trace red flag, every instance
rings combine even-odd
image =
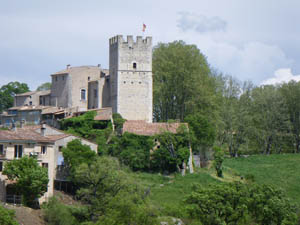
[[[143,24],[143,28],[142,31],[145,32],[146,26],[147,25]]]

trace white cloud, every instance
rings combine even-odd
[[[273,77],[265,80],[261,82],[261,85],[273,85],[282,83],[286,83],[292,80],[296,81],[296,82],[300,81],[300,75],[294,75],[291,70],[290,68],[282,68],[277,70],[276,70]]]
[[[207,17],[203,15],[187,12],[181,12],[179,13],[180,17],[177,26],[179,28],[183,31],[193,30],[199,33],[204,33],[214,31],[225,31],[227,25],[226,21],[216,16],[212,17]]]

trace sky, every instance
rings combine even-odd
[[[233,76],[241,81],[252,81],[255,85],[272,84],[293,80],[300,81],[300,12],[300,0],[169,0],[116,0],[112,1],[94,0],[53,0],[49,1],[33,0],[0,0],[0,86],[12,81],[26,82],[33,91],[42,83],[50,81],[50,75],[65,68],[67,64],[74,66],[101,64],[102,68],[108,68],[108,39],[116,35],[136,35],[152,36],[154,45],[160,42],[164,43],[181,40],[188,44],[195,44],[207,58],[209,64],[224,74]],[[146,32],[142,32],[142,23],[146,24]]]

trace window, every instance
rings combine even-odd
[[[90,81],[90,77],[88,77],[88,81]]]
[[[136,63],[134,62],[132,66],[133,66],[133,69],[136,69]]]
[[[4,155],[4,145],[2,143],[0,146],[0,155]]]
[[[59,146],[59,152],[63,152],[62,151],[63,146]]]
[[[41,95],[39,98],[39,104],[42,105],[43,105],[43,99]]]
[[[31,102],[30,100],[29,105],[32,105],[32,101]]]
[[[85,89],[81,89],[81,100],[86,100],[86,90]]]
[[[42,167],[45,168],[49,169],[48,168],[48,163],[42,163]]]
[[[55,81],[58,81],[58,79],[56,75],[55,77]]]
[[[46,154],[47,152],[46,146],[41,146],[41,154]]]
[[[64,80],[64,76],[62,76],[62,80]]]
[[[1,160],[0,165],[0,171],[4,170],[3,169],[3,162]]]
[[[15,148],[15,153],[14,151],[15,155],[14,153],[15,158],[21,158],[23,154],[23,146],[21,145],[16,145],[14,146]]]

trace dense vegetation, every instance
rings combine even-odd
[[[11,82],[7,84],[2,86],[0,89],[0,113],[4,111],[13,106],[14,100],[14,96],[17,94],[19,94],[30,91],[29,90],[29,88],[27,84],[18,82],[17,81],[15,82]]]
[[[17,221],[13,218],[15,217],[15,212],[12,210],[7,209],[2,206],[0,206],[0,224],[3,225],[18,225]]]
[[[32,157],[25,156],[20,159],[15,159],[11,161],[6,163],[4,169],[2,173],[7,176],[9,180],[16,181],[14,187],[17,192],[22,195],[22,200],[25,205],[30,206],[35,206],[37,198],[41,197],[47,190],[49,180],[48,177],[48,172],[47,168],[42,167],[38,164],[37,160]]]

